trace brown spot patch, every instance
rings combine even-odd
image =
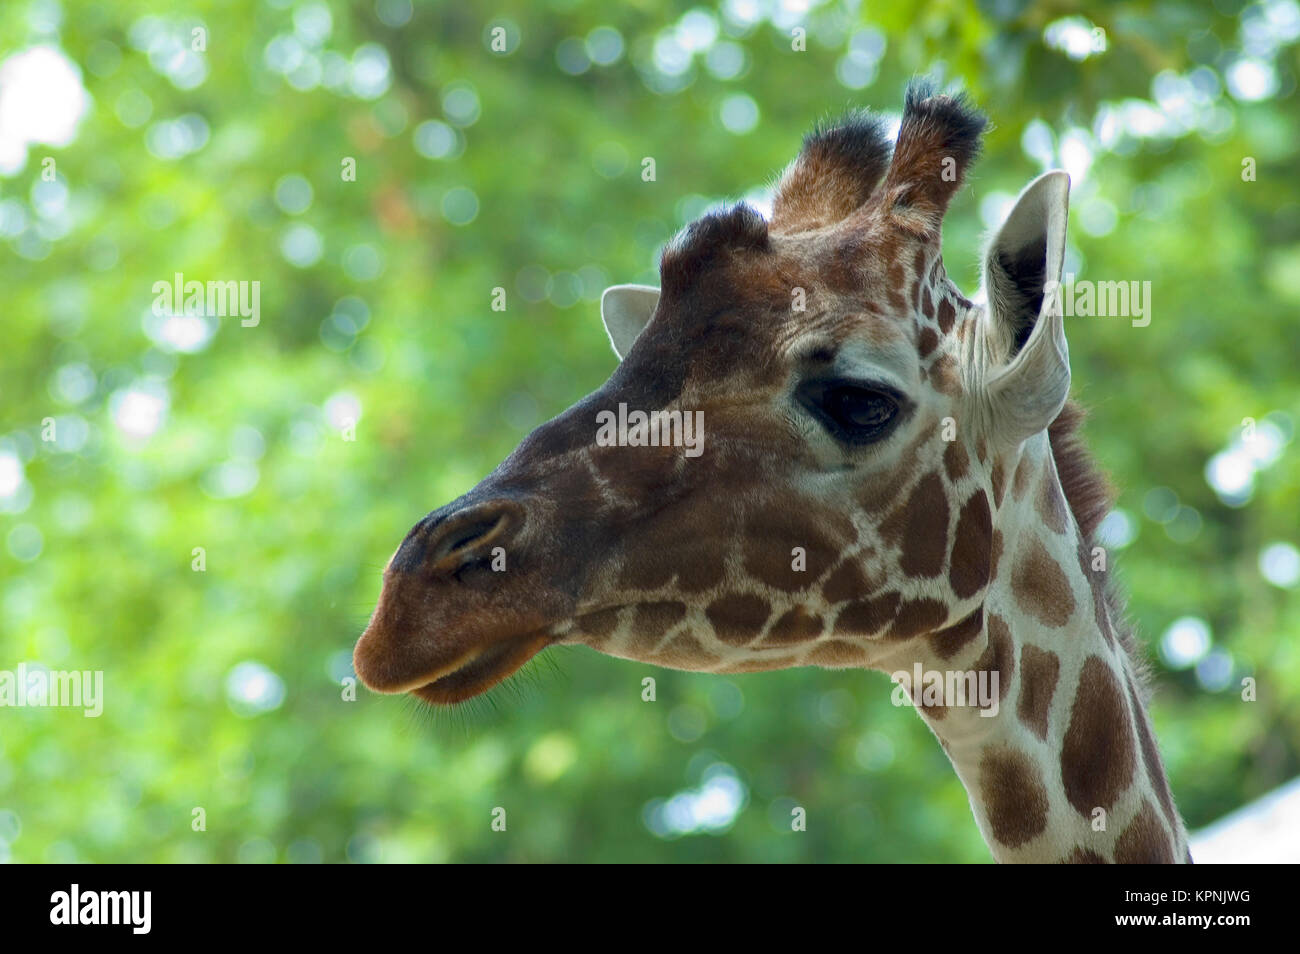
[[[1007,847],[1015,848],[1028,842],[1046,830],[1049,802],[1042,780],[1034,765],[1025,753],[997,745],[986,749],[981,759],[979,771],[979,789],[988,824],[995,839]]]
[[[757,637],[772,611],[766,600],[751,594],[729,594],[713,601],[706,610],[706,615],[711,624],[718,639],[733,645],[744,645]]]
[[[912,687],[911,692],[914,705],[921,714],[932,720],[938,721],[946,717],[947,707],[942,702],[927,704],[925,700],[926,696],[926,688],[924,680],[920,688]],[[940,700],[942,700],[944,689],[939,686]]]
[[[817,637],[823,632],[823,622],[821,617],[799,605],[783,613],[765,636],[761,645],[792,645],[802,643]]]
[[[994,502],[995,507],[1001,507],[1005,488],[1005,475],[1003,462],[1000,458],[994,465],[992,469],[991,478]]]
[[[999,615],[989,613],[987,626],[988,642],[985,650],[973,665],[973,671],[993,673],[998,673],[998,696],[999,702],[1008,695],[1015,673],[1015,647],[1008,624]]]
[[[930,473],[918,481],[901,513],[901,519],[890,518],[888,529],[882,525],[882,532],[901,531],[901,541],[891,540],[902,545],[901,569],[908,577],[933,577],[941,572],[947,549],[949,511],[944,485],[938,474]]]
[[[622,489],[626,493],[636,492],[648,493],[663,489],[672,484],[681,459],[681,449],[667,445],[641,447],[636,455],[628,455],[623,447],[611,446],[593,446],[588,449],[588,460],[597,477]],[[569,470],[557,481],[557,485],[571,492],[581,485],[583,477],[573,470]],[[581,505],[583,499],[579,496],[574,505]]]
[[[923,246],[916,249],[914,254],[913,271],[918,280],[918,286],[924,283],[926,258],[926,248]]]
[[[597,648],[605,643],[615,630],[619,619],[620,607],[613,607],[582,616],[576,622],[587,638],[584,642],[588,645]]]
[[[1065,626],[1075,609],[1075,601],[1068,581],[1061,567],[1050,555],[1041,541],[1035,537],[1022,547],[1016,558],[1012,573],[1012,589],[1020,606],[1042,623],[1054,627]]]
[[[807,657],[807,664],[830,668],[860,667],[865,665],[867,657],[864,649],[851,643],[841,640],[830,640],[815,646]]]
[[[1017,714],[1021,722],[1043,740],[1047,737],[1050,709],[1059,675],[1060,661],[1055,653],[1027,644],[1021,650],[1020,666],[1021,670],[1021,688],[1017,706]]]
[[[927,327],[922,330],[918,340],[918,349],[919,355],[923,358],[927,357],[938,345],[940,340],[938,334],[931,328]]]
[[[950,481],[955,482],[965,476],[968,471],[969,458],[965,448],[956,440],[949,442],[944,454],[944,461],[945,469]]]
[[[1067,524],[1065,503],[1056,481],[1049,470],[1043,477],[1037,502],[1037,510],[1046,525],[1056,533],[1065,533]]]
[[[773,588],[791,592],[808,587],[833,565],[846,543],[856,539],[856,533],[850,521],[843,516],[819,512],[810,516],[803,508],[774,506],[762,509],[756,517],[746,522],[744,532],[743,565],[746,572]],[[793,549],[800,546],[805,550],[804,570],[796,570]]]
[[[622,587],[650,590],[665,586],[672,581],[676,567],[674,560],[668,559],[664,550],[650,547],[627,547],[620,575],[619,582]],[[719,567],[719,578],[722,571]]]
[[[908,299],[906,295],[909,282],[903,263],[890,259],[887,268],[887,282],[884,289],[889,300],[890,306],[895,313],[900,315],[907,314],[910,310]]]
[[[650,662],[670,668],[694,671],[714,666],[720,661],[720,657],[704,648],[702,644],[690,633],[681,633],[673,638],[664,648],[648,657]]]
[[[580,465],[566,468],[554,474],[548,487],[548,493],[552,499],[564,501],[567,507],[571,507],[578,512],[589,507],[599,507],[603,499],[603,493],[590,469]]]
[[[929,647],[942,659],[948,659],[952,657],[979,635],[983,628],[983,607],[978,607],[971,614],[951,626],[933,633],[928,637]]]
[[[1163,827],[1151,803],[1144,798],[1140,811],[1116,841],[1115,852],[1116,862],[1122,864],[1174,864],[1170,837]]]
[[[992,576],[996,576],[1003,551],[1003,537],[1000,530],[994,529],[992,537],[990,560],[990,571]]]
[[[684,604],[677,602],[654,602],[637,604],[633,627],[637,634],[652,635],[658,637],[665,635],[668,630],[685,618],[686,608]]]
[[[950,582],[957,597],[963,599],[973,596],[987,584],[989,579],[992,529],[991,515],[986,494],[980,489],[966,501],[961,510],[956,528],[949,573]]]
[[[666,586],[676,575],[676,585],[684,592],[698,592],[715,586],[721,581],[725,567],[724,543],[735,529],[735,522],[721,508],[702,515],[698,509],[679,506],[658,513],[626,535],[628,541],[624,548],[625,561],[620,576],[621,586],[633,589],[648,590]],[[706,536],[698,533],[701,524],[717,529]]]
[[[932,632],[937,627],[947,618],[948,609],[942,602],[928,598],[905,601],[899,608],[887,635],[889,639],[900,640],[910,638]]]
[[[1032,466],[1028,455],[1023,455],[1020,460],[1014,473],[1012,490],[1013,498],[1018,501],[1023,500],[1028,488],[1032,474]]]
[[[822,589],[822,595],[828,603],[838,603],[862,596],[873,588],[862,569],[859,558],[855,556],[848,559],[833,572]]]
[[[725,556],[721,550],[709,545],[688,546],[680,550],[671,551],[677,574],[676,579],[678,588],[685,593],[697,593],[713,587],[721,582],[725,568]]]
[[[937,311],[937,320],[942,331],[945,335],[950,332],[956,317],[956,313],[952,304],[947,298],[943,298],[939,303]]]
[[[1103,864],[1107,863],[1103,857],[1097,853],[1081,847],[1077,847],[1061,862],[1065,864]]]
[[[872,598],[853,601],[846,605],[837,615],[834,632],[868,636],[878,635],[890,622],[897,611],[900,600],[898,592],[890,591]]]
[[[951,356],[945,354],[939,357],[928,369],[928,377],[931,384],[941,393],[951,396],[957,396],[961,394],[961,384],[957,364]]]
[[[1090,817],[1094,807],[1112,809],[1117,798],[1132,782],[1135,764],[1130,718],[1120,687],[1113,672],[1099,656],[1090,655],[1081,669],[1070,720],[1063,742],[1061,754],[1062,783],[1069,803],[1084,817]]]

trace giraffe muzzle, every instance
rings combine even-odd
[[[483,693],[507,678],[553,641],[549,625],[565,613],[565,603],[542,581],[513,563],[526,513],[522,503],[504,496],[485,500],[470,496],[438,510],[416,524],[389,561],[377,607],[354,650],[354,671],[368,688],[385,694],[410,693],[431,704],[451,705]],[[519,599],[520,592],[528,593],[532,599]]]

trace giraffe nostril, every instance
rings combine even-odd
[[[454,553],[487,536],[500,524],[501,519],[489,521],[484,521],[464,531],[460,539],[453,543],[447,553]]]
[[[450,528],[451,533],[443,537],[436,547],[434,553],[435,559],[440,561],[446,558],[456,556],[468,556],[475,546],[493,536],[495,532],[505,521],[504,515],[497,517],[474,521],[468,524]]]
[[[484,558],[490,546],[503,545],[519,522],[518,508],[506,505],[489,504],[452,517],[435,530],[430,545],[430,560],[436,565],[457,569],[464,564]]]

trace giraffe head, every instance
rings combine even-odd
[[[959,624],[979,606],[996,559],[991,466],[997,447],[1012,447],[1052,423],[1068,396],[1069,374],[1061,322],[1043,294],[1062,266],[1068,179],[1052,172],[1028,186],[989,248],[983,268],[988,307],[971,304],[946,277],[939,252],[942,218],[979,146],[984,119],[961,100],[910,88],[896,142],[889,143],[883,120],[861,113],[811,133],[778,185],[770,222],[744,204],[707,215],[684,230],[662,253],[660,289],[618,285],[603,295],[602,314],[620,365],[601,388],[530,434],[496,470],[465,496],[427,515],[407,534],[387,565],[379,603],[355,650],[356,671],[369,687],[447,705],[484,692],[552,643],[582,643],[609,654],[679,669],[738,672],[806,665],[871,667],[891,648]]]

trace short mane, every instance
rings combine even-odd
[[[1084,539],[1085,548],[1090,552],[1096,544],[1096,530],[1114,505],[1115,493],[1112,484],[1096,463],[1083,440],[1081,430],[1087,412],[1075,400],[1069,400],[1049,428],[1049,440],[1062,490]],[[1127,615],[1125,597],[1113,573],[1108,552],[1106,582],[1103,592],[1107,610],[1114,632],[1133,664],[1145,703],[1149,694],[1148,683],[1149,664]]]

